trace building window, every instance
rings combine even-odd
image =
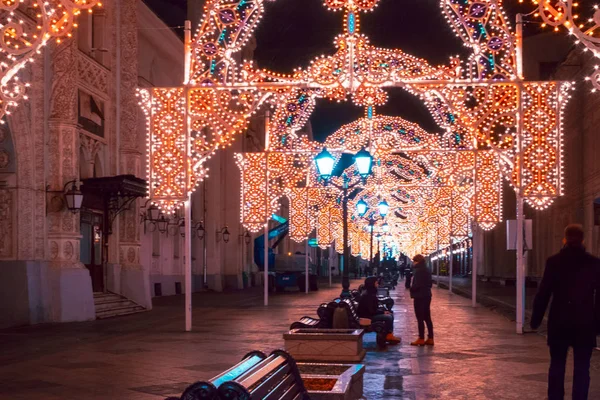
[[[78,122],[84,130],[92,134],[100,137],[104,137],[104,124],[105,120],[103,111],[104,107],[104,103],[97,98],[87,93],[80,90],[78,93],[79,100],[78,109],[79,116],[78,117]]]
[[[93,13],[86,13],[79,18],[78,37],[78,46],[81,51],[105,66],[105,55],[107,54],[107,50],[105,47],[105,14],[100,10],[98,10]]]

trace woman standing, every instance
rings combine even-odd
[[[410,291],[411,296],[414,300],[414,308],[418,324],[419,338],[415,341],[410,344],[416,346],[434,345],[434,336],[430,310],[432,295],[432,278],[431,273],[426,266],[424,255],[418,254],[413,259],[414,276]],[[428,339],[424,339],[425,324],[427,325]]]

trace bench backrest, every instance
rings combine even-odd
[[[220,386],[218,390],[220,399],[226,400],[308,400],[308,396],[296,364],[294,359],[287,353],[281,350],[276,350],[268,357],[234,380],[225,383]]]
[[[351,328],[360,326],[360,320],[356,310],[357,305],[352,299],[347,298],[343,299],[339,299],[338,306],[345,308],[348,316],[349,326]]]
[[[268,357],[265,354],[259,351],[254,351],[247,354],[243,357],[241,362],[213,378],[209,381],[199,381],[189,386],[183,393],[180,400],[219,400],[218,389],[224,382],[234,380],[250,370],[265,359]]]

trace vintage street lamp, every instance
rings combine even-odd
[[[364,178],[368,177],[371,174],[373,162],[373,159],[370,153],[363,147],[355,156],[354,158],[359,174]]]
[[[368,208],[368,204],[362,199],[358,201],[356,207],[357,205],[357,211],[360,216],[362,216],[367,212]]]
[[[221,236],[224,242],[224,243],[228,243],[230,238],[230,233],[227,226],[226,226],[220,230],[217,230],[216,235],[217,241],[219,243]]]
[[[384,200],[382,200],[379,204],[378,206],[379,210],[381,216],[384,217],[388,214],[389,210],[389,204]]]
[[[343,177],[343,184],[339,185],[330,181],[333,173],[333,169],[335,162],[335,158],[325,149],[314,158],[317,170],[320,178],[326,185],[330,184],[342,192],[342,197],[341,201],[343,214],[343,252],[342,265],[343,269],[341,298],[345,298],[350,297],[349,269],[350,251],[348,244],[348,198],[349,190],[364,182],[371,172],[373,161],[371,154],[363,148],[355,155],[354,159],[356,167],[362,179],[351,184],[350,179],[344,172]]]
[[[382,229],[384,233],[388,233],[390,231],[390,227],[388,223],[387,222],[382,225]]]
[[[166,233],[168,228],[169,222],[169,221],[162,213],[156,222],[158,230],[161,233]]]
[[[332,174],[335,162],[335,158],[328,152],[326,148],[324,148],[321,153],[318,154],[315,158],[316,167],[320,177],[325,180],[329,180]]]
[[[203,240],[205,235],[205,229],[202,222],[199,222],[196,227],[196,229],[197,235],[200,240]]]
[[[247,229],[246,232],[244,236],[244,241],[246,245],[249,245],[251,241],[251,237],[249,232]]]
[[[83,199],[83,195],[81,191],[77,187],[76,181],[72,181],[65,184],[64,189],[64,197],[67,204],[67,207],[71,212],[76,213],[81,210]],[[67,191],[67,185],[72,184],[71,188]]]

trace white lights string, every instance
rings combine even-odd
[[[34,61],[35,57],[48,42],[54,38],[59,44],[62,39],[72,37],[72,30],[78,26],[74,19],[82,12],[92,12],[92,8],[102,4],[97,0],[1,0],[0,5],[0,119],[3,123],[4,115],[10,114],[10,109],[15,107],[20,100],[27,99],[26,90],[30,84],[19,79],[19,72],[30,63]]]

